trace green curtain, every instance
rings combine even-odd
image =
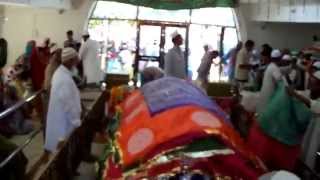
[[[235,5],[235,0],[104,0],[107,1],[112,1],[141,6],[149,7],[157,9],[177,10],[182,9],[194,9],[208,7],[234,7]]]

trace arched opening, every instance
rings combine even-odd
[[[145,67],[152,66],[156,66],[163,67],[164,55],[172,46],[170,35],[177,30],[181,34],[185,40],[183,47],[185,51],[188,64],[188,75],[194,79],[197,77],[197,70],[204,52],[203,46],[206,45],[225,54],[236,45],[239,38],[236,24],[236,20],[233,8],[205,8],[189,10],[162,10],[108,1],[98,1],[89,18],[88,29],[93,39],[101,43],[102,70],[107,74],[128,74],[132,77],[142,71]],[[214,81],[227,81],[227,76],[225,72],[228,68],[227,65],[221,65],[219,58],[213,66],[209,80]]]

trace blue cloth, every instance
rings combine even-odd
[[[210,111],[214,113],[223,119],[229,124],[231,124],[225,112],[217,105],[215,101],[212,100],[206,95],[198,88],[192,84],[177,78],[168,77],[162,78],[151,82],[142,87],[142,92],[149,108],[151,115],[155,115],[160,112],[164,111],[168,109],[182,106],[187,105],[194,105],[199,106]]]

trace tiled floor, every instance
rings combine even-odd
[[[96,178],[97,173],[96,173],[98,169],[98,165],[95,163],[88,163],[82,162],[79,167],[78,170],[78,172],[81,174],[73,179],[76,180],[95,180]],[[104,145],[100,144],[93,143],[92,146],[92,154],[95,156],[99,157],[102,155],[104,147]]]

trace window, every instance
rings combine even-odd
[[[202,9],[198,9],[192,10],[191,21],[192,23],[203,24],[213,25],[226,26],[235,26],[234,18],[232,9],[230,8],[200,8]]]
[[[138,19],[141,20],[163,21],[178,22],[189,22],[190,18],[189,13],[191,12],[188,10],[174,10],[176,11],[168,10],[160,10],[149,8],[144,7],[140,7],[139,10],[139,14]]]
[[[91,18],[95,18],[106,19],[106,18],[111,19],[136,19],[137,11],[137,7],[133,5],[128,5],[128,4],[112,2],[102,1],[98,1],[96,5],[96,7]]]
[[[134,65],[135,69],[141,70],[149,66],[163,66],[163,61],[165,53],[172,47],[171,35],[174,31],[178,31],[182,35],[185,42],[182,46],[182,50],[187,50],[188,54],[188,70],[193,79],[197,79],[197,71],[204,53],[203,45],[209,45],[210,49],[222,51],[221,54],[225,54],[237,44],[238,40],[238,34],[234,17],[234,13],[232,8],[204,8],[189,10],[162,10],[139,6],[107,1],[98,1],[89,21],[89,31],[93,39],[99,41],[101,45],[102,68],[106,73],[117,74],[128,74],[132,77],[134,69],[132,65],[136,62]],[[218,57],[213,63],[209,79],[215,81],[226,80],[228,72],[227,65],[220,65],[220,60]],[[135,61],[141,57],[151,59],[146,59]],[[140,54],[136,54],[138,50]]]

